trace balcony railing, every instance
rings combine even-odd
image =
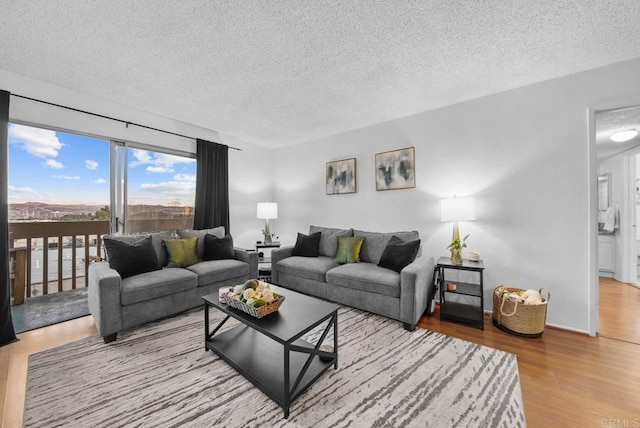
[[[57,291],[63,291],[63,283],[68,283],[71,289],[86,286],[84,279],[88,276],[89,261],[102,258],[102,237],[109,233],[109,221],[76,221],[72,222],[23,222],[9,223],[10,241],[10,247],[26,247],[26,297],[31,297],[33,291],[37,290],[41,284],[41,293],[46,294]],[[49,287],[54,282],[55,290]]]
[[[105,256],[102,241],[104,235],[109,234],[109,221],[86,221],[54,222],[43,221],[39,222],[9,222],[10,239],[9,248],[26,248],[25,285],[26,297],[41,293],[46,294],[71,289],[86,287],[89,265],[92,261],[100,260]],[[128,226],[131,233],[144,233],[150,231],[182,229],[192,228],[193,218],[178,218],[174,219],[130,220]]]

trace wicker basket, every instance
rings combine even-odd
[[[225,300],[228,305],[234,308],[242,311],[252,316],[257,318],[261,318],[265,316],[278,310],[281,305],[285,300],[285,296],[280,295],[272,302],[263,306],[257,308],[247,304],[238,300],[233,299],[229,294],[225,294],[224,297]]]
[[[546,321],[547,305],[550,298],[550,294],[547,289],[542,288],[539,290],[540,294],[545,292],[547,298],[543,297],[543,303],[535,305],[526,305],[504,297],[504,293],[509,292],[520,292],[524,290],[518,288],[506,286],[499,286],[494,290],[493,297],[493,324],[501,330],[517,335],[525,337],[539,337],[543,334]]]

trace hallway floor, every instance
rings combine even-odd
[[[608,278],[601,277],[599,291],[600,295],[599,302],[599,322],[598,335],[602,337],[630,342],[640,344],[640,288]]]

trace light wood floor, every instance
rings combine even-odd
[[[627,289],[628,285],[617,283],[612,280],[602,280],[600,290],[600,323],[608,337],[600,336],[595,338],[548,327],[541,338],[526,339],[504,333],[491,325],[491,315],[485,315],[485,331],[449,322],[439,322],[437,310],[433,317],[421,319],[421,327],[512,353],[517,355],[526,418],[528,427],[623,427],[640,426],[640,337],[638,325],[640,318],[638,301],[627,306],[619,304],[620,299],[638,299],[638,289]],[[21,334],[20,341],[0,348],[0,408],[2,412],[2,427],[22,427],[28,359],[29,354],[96,334],[91,316],[76,320]],[[613,339],[619,332],[623,340]],[[634,324],[636,328],[627,328],[627,324]]]

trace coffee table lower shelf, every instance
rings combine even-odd
[[[275,341],[246,325],[241,324],[221,333],[216,334],[206,341],[206,347],[219,356],[285,410],[285,418],[288,417],[290,404],[336,362],[332,359],[328,361],[323,361],[316,355],[312,357],[311,363],[294,390],[290,390],[302,371],[310,355],[300,348],[314,349],[314,345],[300,338],[289,345],[284,345]],[[287,368],[287,358],[289,373],[288,380],[285,374]],[[286,383],[290,384],[287,388]]]

